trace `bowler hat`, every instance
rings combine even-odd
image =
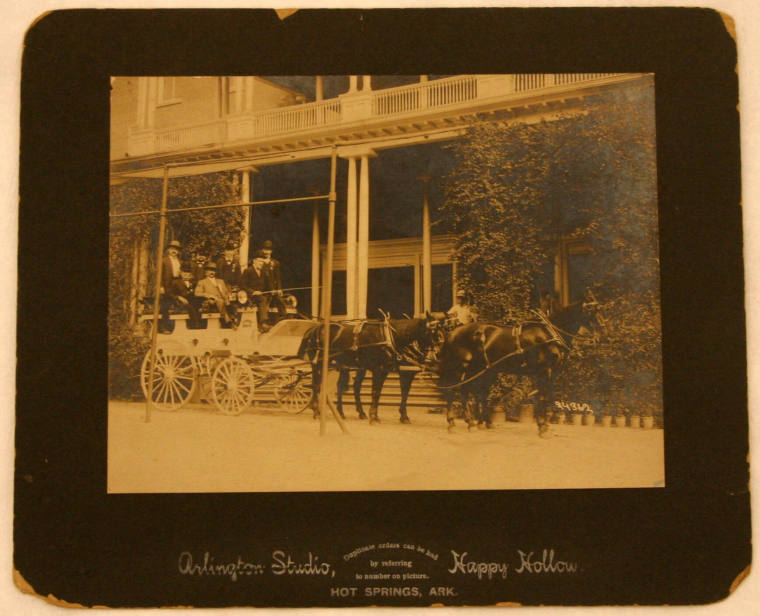
[[[211,270],[215,271],[217,270],[217,266],[216,265],[213,261],[210,261],[205,264],[204,269],[205,270]]]
[[[273,243],[269,240],[267,240],[263,242],[262,249],[266,249],[271,250],[273,249]]]
[[[461,290],[460,290],[456,292],[456,297],[466,297],[466,295],[465,291]]]
[[[167,249],[172,248],[176,248],[177,250],[181,250],[181,246],[180,242],[176,240],[171,240],[173,241],[170,241],[167,247]]]

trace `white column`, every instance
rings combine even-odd
[[[356,92],[358,88],[357,86],[358,84],[358,76],[354,75],[350,75],[349,78],[349,88],[348,92]]]
[[[421,270],[421,255],[418,253],[415,254],[414,273],[414,317],[418,316],[422,313],[421,290],[420,286]]]
[[[452,296],[451,300],[453,305],[457,304],[456,299],[456,294],[458,290],[457,262],[454,260],[451,265],[452,265]]]
[[[243,206],[242,208],[244,217],[240,240],[239,255],[240,268],[242,272],[248,265],[250,246],[250,228],[251,206]],[[250,196],[252,177],[252,171],[241,171],[241,189],[240,200],[244,203],[250,202]]]
[[[146,118],[146,127],[155,127],[155,111],[157,104],[158,77],[148,77],[147,95]]]
[[[140,297],[138,285],[139,266],[140,254],[140,242],[139,238],[135,238],[133,245],[131,270],[130,275],[129,315],[129,324],[134,325],[137,313],[137,301]]]
[[[250,76],[244,77],[245,89],[245,98],[244,111],[251,111],[253,108],[253,98],[254,82],[254,78]]]
[[[313,205],[312,241],[311,264],[311,315],[317,318],[320,314],[320,233],[319,228],[318,205],[316,201]]]
[[[369,211],[369,154],[361,155],[360,181],[359,188],[358,231],[357,264],[357,307],[356,318],[366,318],[367,302],[368,276]]]
[[[315,77],[315,101],[322,101],[324,97],[323,92],[323,76],[320,75]]]
[[[362,90],[364,91],[368,91],[372,89],[371,84],[371,75],[364,75],[362,81]]]
[[[150,256],[148,237],[142,237],[140,242],[139,255],[138,282],[138,293],[140,297],[145,297],[148,293],[149,262]]]
[[[143,128],[147,126],[147,101],[148,77],[138,77],[138,90],[137,113],[137,125],[139,128]]]
[[[432,253],[431,230],[428,191],[428,184],[431,176],[422,174],[417,178],[423,182],[422,235],[423,245],[422,260],[423,311],[431,311],[432,307]]]
[[[355,318],[358,310],[357,293],[356,285],[357,281],[357,194],[356,171],[356,156],[348,157],[347,207],[346,252],[346,290],[347,318]]]

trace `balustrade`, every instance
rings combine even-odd
[[[429,109],[455,108],[482,99],[592,81],[617,75],[612,73],[568,73],[563,74],[467,75],[447,78],[382,90],[349,92],[336,98],[252,113],[236,114],[207,123],[168,129],[155,130],[150,144],[150,133],[145,129],[135,130],[131,136],[131,151],[137,156],[223,143],[227,140],[254,139],[270,137],[335,125],[345,122],[417,113]]]

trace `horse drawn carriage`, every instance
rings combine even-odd
[[[151,350],[147,351],[141,367],[140,377],[143,394],[159,410],[174,411],[191,402],[210,402],[223,414],[238,415],[256,402],[270,402],[289,412],[299,412],[308,407],[312,397],[311,364],[296,356],[305,333],[314,326],[314,322],[303,319],[282,319],[265,333],[259,333],[256,308],[247,308],[240,312],[237,327],[224,328],[219,313],[202,313],[205,328],[197,329],[188,328],[188,314],[174,314],[169,317],[175,324],[170,333],[157,333],[155,361],[151,362]],[[142,320],[151,320],[153,316],[145,315]]]

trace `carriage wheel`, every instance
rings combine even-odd
[[[141,388],[147,400],[150,381],[153,383],[152,402],[157,409],[167,411],[173,411],[177,410],[187,403],[194,393],[197,382],[197,371],[193,359],[186,355],[168,355],[157,349],[155,363],[151,371],[150,366],[150,350],[146,353],[141,368]]]
[[[295,370],[279,378],[274,391],[276,401],[281,408],[291,413],[299,413],[309,407],[312,398],[313,392],[310,374],[299,370]]]
[[[254,393],[254,375],[249,365],[243,360],[236,357],[229,357],[218,364],[213,374],[211,384],[212,396],[214,403],[221,413],[229,415],[238,415],[252,404]]]

